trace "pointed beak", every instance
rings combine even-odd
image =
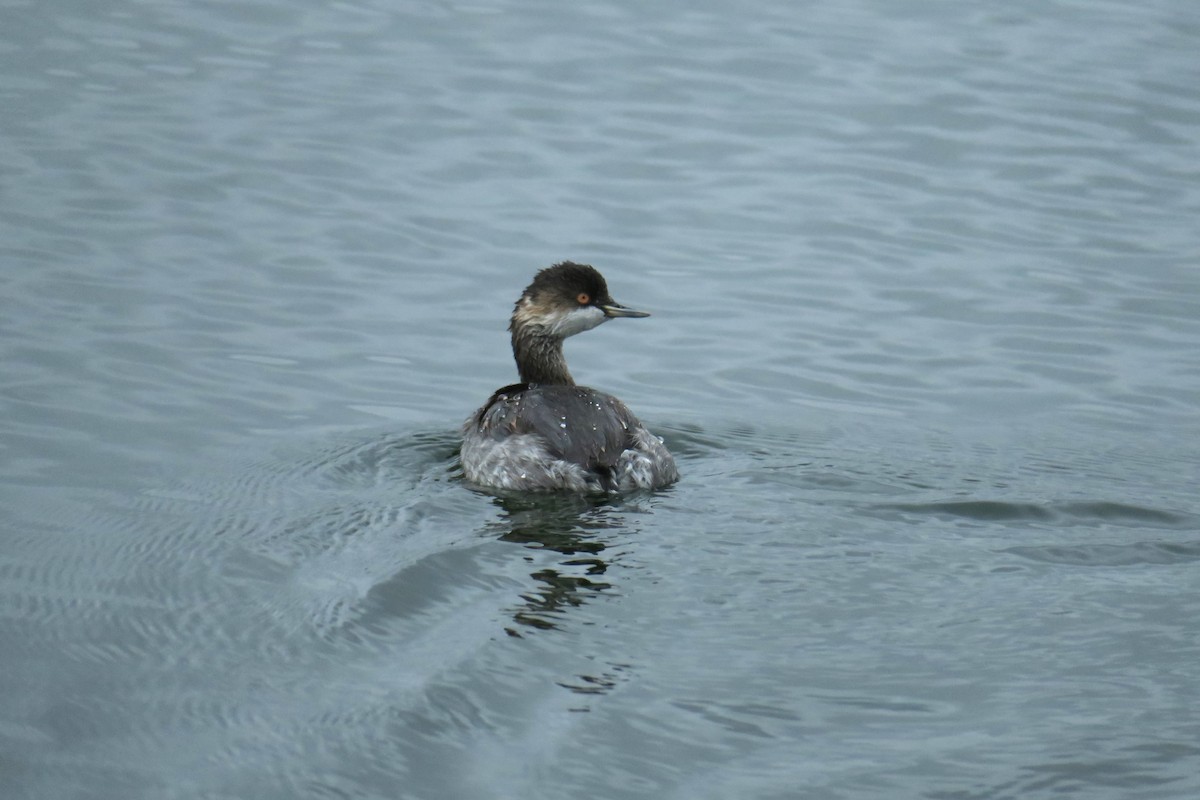
[[[607,318],[625,317],[636,318],[650,317],[649,313],[628,308],[612,301],[598,305]]]

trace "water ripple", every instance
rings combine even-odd
[[[1043,504],[980,500],[930,503],[885,505],[877,507],[915,514],[961,518],[984,521],[1033,521],[1047,523],[1053,522],[1056,526],[1124,524],[1134,527],[1153,527],[1191,529],[1197,525],[1198,518],[1192,515],[1113,502],[1074,502]]]
[[[1127,544],[1098,544],[1073,546],[1061,545],[1027,546],[1008,548],[1002,551],[1035,561],[1078,566],[1101,566],[1105,567],[1143,565],[1181,565],[1200,559],[1200,542],[1148,542],[1144,541]]]

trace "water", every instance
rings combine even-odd
[[[1200,233],[1200,14],[1190,2],[910,3],[471,4],[130,2],[0,2],[0,643],[0,793],[6,798],[1037,798],[1191,798],[1200,793],[1200,502]],[[462,487],[455,458],[457,424],[513,373],[503,326],[512,302],[536,268],[565,257],[597,264],[618,300],[655,313],[574,338],[566,348],[576,377],[623,398],[677,453],[684,480],[667,492],[621,499],[493,499]]]

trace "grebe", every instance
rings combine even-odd
[[[564,339],[618,317],[646,317],[650,314],[621,306],[611,299],[603,276],[591,266],[566,261],[539,271],[515,304],[510,324],[512,347],[521,382],[501,388],[464,424],[461,460],[466,480],[481,488],[496,490],[565,490],[579,492],[615,492],[664,486],[679,480],[675,461],[660,439],[651,433],[619,399],[591,388],[576,385],[567,368],[562,347]]]

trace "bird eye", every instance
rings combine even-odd
[[[581,305],[587,305],[591,299],[589,294],[585,292],[582,292],[577,295],[577,302]]]

